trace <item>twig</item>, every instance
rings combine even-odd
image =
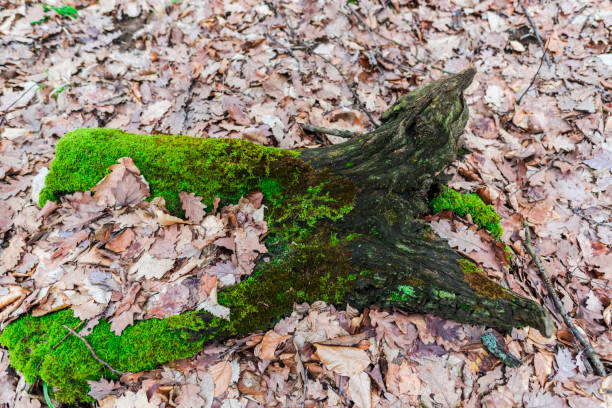
[[[594,224],[596,226],[601,226],[599,225],[608,226],[612,226],[612,223],[608,222],[602,222],[594,220],[586,215],[584,213],[582,208],[576,207],[570,207],[573,213],[577,215],[586,221],[590,224]]]
[[[565,310],[552,284],[544,267],[536,253],[532,243],[530,230],[526,219],[523,219],[523,224],[525,231],[525,244],[526,248],[536,265],[540,276],[544,283],[550,296],[558,311],[561,315],[565,323],[576,338],[584,348],[584,351],[593,367],[595,372],[599,376],[605,376],[606,372],[604,367],[588,340],[584,338],[578,330]]]
[[[89,350],[94,358],[95,359],[109,369],[113,374],[117,374],[122,375],[127,373],[117,370],[112,367],[106,362],[97,356],[91,345],[87,341],[87,340],[73,329],[65,325],[61,325],[72,334],[81,340]]]
[[[549,58],[546,54],[546,50],[543,43],[542,39],[540,36],[535,23],[528,11],[523,1],[519,0],[519,3],[534,32],[536,38],[541,48],[543,49],[544,53],[544,59],[545,59],[548,66],[549,67],[553,66]]]
[[[371,123],[376,127],[381,126],[374,118],[370,112],[366,109],[364,104],[362,103],[356,90],[352,84],[336,64],[332,62],[327,58],[314,52],[313,48],[300,39],[286,17],[284,13],[273,4],[269,2],[265,2],[268,6],[275,14],[280,16],[288,30],[292,41],[291,40],[292,46],[294,42],[303,47],[306,52],[310,55],[315,55],[336,69],[351,92],[354,100],[354,104],[363,112],[367,115]],[[292,48],[297,49],[297,47],[289,47],[282,45],[286,48]]]
[[[410,71],[425,74],[425,71],[411,66],[396,62],[388,58],[383,55],[377,42],[374,37],[375,34],[384,39],[392,42],[401,48],[409,51],[417,61],[426,65],[433,69],[439,70],[446,74],[454,74],[438,67],[426,64],[426,63],[411,52],[410,48],[394,40],[383,35],[376,31],[372,31],[363,18],[349,3],[347,6],[358,19],[368,32],[376,50],[375,54],[377,65],[385,66],[379,61],[383,61],[396,66],[405,71]]]
[[[376,50],[377,55],[382,55],[381,51],[374,37],[374,35],[372,31],[368,25],[364,20],[360,14],[354,9],[350,3],[347,3],[347,6],[351,11],[357,18],[366,29],[367,30]]]
[[[301,128],[305,131],[312,133],[322,133],[336,136],[344,138],[352,138],[357,137],[362,135],[357,132],[349,131],[345,130],[333,129],[307,124],[300,124]]]
[[[335,68],[337,72],[341,75],[345,83],[351,92],[355,103],[361,111],[365,113],[370,121],[375,127],[379,127],[380,124],[372,115],[366,108],[359,96],[354,86],[348,80],[344,74],[337,65],[332,62],[327,58],[322,55],[313,52],[313,54],[320,58],[330,65]],[[308,50],[311,51],[311,49]]]
[[[20,96],[9,105],[5,110],[1,118],[0,119],[0,126],[1,128],[5,120],[5,118],[11,108],[24,96],[32,89],[36,86],[38,86],[38,83],[33,83],[30,87],[22,92]]]
[[[48,352],[45,353],[42,358],[37,365],[35,370],[36,376],[35,381],[33,381],[30,390],[35,383],[39,373],[40,368],[45,360],[46,356],[59,347],[70,335],[70,333],[67,333],[63,338],[58,341],[55,345],[51,347]],[[87,320],[82,320],[75,328],[75,329],[79,329],[83,324],[87,322]]]
[[[298,74],[300,74],[301,76],[302,71],[300,59],[299,59],[291,48],[280,41],[274,38],[270,33],[268,29],[268,27],[266,27],[266,36],[269,40],[274,42],[280,45],[287,50],[287,51],[290,55],[296,62],[298,66]]]
[[[407,51],[414,57],[416,61],[423,64],[428,67],[439,71],[445,74],[449,75],[456,74],[456,72],[452,72],[444,70],[444,69],[431,64],[428,64],[423,60],[413,53],[410,47],[403,44],[393,39],[382,34],[377,31],[373,33],[382,38],[395,44],[399,48]],[[423,74],[427,73],[424,70],[408,66],[409,70]],[[401,65],[385,57],[382,58],[386,62],[400,65],[401,68],[407,66],[402,64]]]
[[[542,66],[544,59],[547,55],[547,50],[549,39],[545,45],[544,47],[544,51],[537,70],[528,86],[523,92],[520,96],[517,101],[517,105],[519,105],[522,99],[531,87],[533,86]]]

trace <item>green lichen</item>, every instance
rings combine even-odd
[[[345,303],[347,290],[358,275],[351,273],[347,243],[359,234],[341,236],[329,230],[329,225],[352,210],[357,190],[355,185],[343,177],[333,176],[327,171],[317,171],[299,158],[299,153],[261,146],[242,140],[191,138],[186,136],[136,135],[109,129],[79,129],[64,136],[60,141],[40,198],[40,205],[71,192],[88,190],[108,173],[108,167],[124,156],[130,156],[149,184],[152,197],[163,196],[173,215],[183,216],[178,193],[187,191],[203,197],[202,201],[209,206],[218,195],[224,203],[235,203],[241,196],[254,191],[262,191],[270,234],[266,241],[271,257],[270,263],[260,262],[253,275],[239,284],[218,293],[218,302],[231,308],[231,320],[227,321],[191,312],[161,320],[153,319],[135,323],[118,336],[111,333],[107,322],[101,322],[87,338],[97,354],[115,368],[124,371],[138,371],[153,368],[158,364],[195,355],[205,341],[244,334],[270,326],[292,310],[294,302],[313,302],[319,300],[340,304]],[[92,357],[80,340],[71,337],[55,349],[50,350],[67,333],[62,324],[75,327],[79,322],[70,311],[60,311],[36,318],[25,316],[10,324],[3,332],[0,342],[10,350],[11,364],[32,382],[37,376],[55,388],[57,399],[64,402],[87,401],[87,380],[97,380],[101,377],[112,378],[111,374]],[[45,359],[37,373],[36,368],[43,355]]]
[[[406,285],[399,285],[396,291],[391,292],[388,297],[388,301],[392,303],[402,303],[409,302],[417,297],[414,286]]]
[[[503,232],[500,222],[501,218],[495,211],[493,206],[485,204],[477,194],[471,193],[460,193],[443,185],[441,193],[430,202],[430,209],[434,214],[444,210],[449,210],[461,217],[470,214],[474,223],[480,227],[486,229],[495,239],[500,240]]]
[[[464,279],[476,293],[478,295],[484,297],[496,299],[513,299],[512,292],[504,288],[492,280],[480,269],[472,262],[466,259],[460,259],[459,261],[460,267],[464,274]]]

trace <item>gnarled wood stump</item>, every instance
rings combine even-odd
[[[290,151],[260,146],[241,140],[189,138],[184,136],[132,135],[109,129],[81,129],[64,136],[58,144],[55,157],[41,195],[41,204],[64,193],[88,190],[104,177],[107,168],[121,157],[130,156],[149,183],[152,197],[164,196],[170,210],[180,216],[179,191],[195,192],[208,205],[218,196],[227,204],[252,191],[262,191],[270,234],[266,241],[271,261],[260,260],[252,276],[238,284],[218,292],[218,301],[231,309],[230,321],[202,312],[189,312],[162,320],[152,319],[134,323],[117,338],[106,324],[99,324],[88,337],[98,356],[119,371],[138,371],[151,368],[151,364],[194,355],[206,342],[266,329],[293,310],[293,304],[321,300],[341,306],[347,303],[360,309],[371,305],[432,314],[462,322],[488,326],[502,330],[529,324],[549,337],[553,324],[547,312],[537,303],[501,287],[451,249],[446,242],[427,233],[427,224],[418,217],[427,210],[429,193],[442,179],[441,172],[458,157],[459,139],[468,118],[468,108],[462,94],[473,78],[472,68],[432,83],[405,95],[381,116],[382,125],[373,131],[334,146],[298,151]],[[57,347],[44,335],[49,332],[60,338],[65,324],[75,327],[78,320],[64,314],[51,314],[42,318],[22,318],[7,326],[0,341],[11,350],[11,363],[31,380],[39,376],[62,391],[59,395],[68,402],[84,398],[88,380],[114,376],[88,354],[77,340]],[[166,336],[172,341],[173,352],[165,351],[159,342]]]

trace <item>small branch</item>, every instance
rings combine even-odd
[[[359,96],[355,88],[338,66],[331,61],[327,58],[320,54],[314,53],[309,47],[309,52],[320,58],[327,63],[336,69],[336,70],[340,75],[351,92],[355,103],[361,111],[365,113],[370,121],[375,127],[379,127],[380,124],[372,115],[366,108]]]
[[[48,355],[60,346],[70,335],[70,333],[67,333],[64,337],[57,342],[43,357],[39,362],[35,370],[38,379],[38,376],[40,368],[44,361],[47,355]],[[75,328],[75,329],[79,329],[83,324],[87,322],[87,320],[82,320]],[[34,385],[35,381],[31,384]]]
[[[12,102],[5,110],[1,118],[0,119],[0,128],[1,128],[10,109],[20,100],[31,90],[36,86],[38,86],[38,83],[33,83],[29,88],[24,90],[17,99]]]
[[[525,244],[526,248],[536,265],[540,276],[544,283],[550,296],[558,311],[561,315],[565,323],[576,338],[584,348],[585,353],[590,362],[593,366],[595,373],[599,376],[605,376],[606,372],[604,367],[588,340],[584,338],[578,330],[565,310],[552,284],[544,267],[536,253],[532,243],[530,230],[526,219],[523,219],[523,224],[525,231]]]
[[[368,32],[371,40],[375,48],[374,57],[377,69],[381,75],[379,78],[379,83],[382,85],[384,81],[384,74],[379,66],[382,65],[379,60],[383,58],[382,53],[380,49],[372,31],[366,22],[358,12],[353,8],[351,4],[347,2],[347,6],[351,11],[357,18],[359,22],[363,25]],[[367,57],[371,60],[371,54]]]
[[[91,354],[98,362],[102,364],[110,370],[113,374],[117,374],[122,375],[127,373],[117,370],[112,367],[106,362],[97,356],[91,345],[87,341],[87,340],[73,329],[65,325],[62,325],[65,329],[69,331],[70,333],[78,338],[84,343],[91,353]]]
[[[356,137],[361,136],[361,133],[344,130],[332,129],[313,125],[307,124],[300,124],[301,128],[305,131],[311,133],[320,133],[332,135],[344,138],[352,138]]]
[[[373,42],[376,52],[377,55],[382,56],[382,53],[380,49],[372,31],[368,25],[359,13],[354,9],[350,3],[347,3],[347,6],[365,28],[368,32],[372,42]]]
[[[533,86],[542,66],[544,59],[548,54],[547,55],[548,40],[546,44],[544,47],[544,52],[540,61],[538,68],[531,81],[527,88],[526,88],[520,96],[517,101],[517,105],[519,105],[522,99],[531,87]]]
[[[312,47],[299,37],[291,25],[283,12],[273,4],[270,2],[265,2],[268,6],[276,15],[281,17],[289,32],[291,46],[289,47],[283,44],[280,44],[293,54],[293,49],[299,49],[292,45],[295,43],[302,47],[310,55],[314,55],[320,58],[335,69],[343,79],[344,82],[351,92],[354,100],[354,104],[357,105],[358,109],[365,113],[368,117],[370,121],[375,127],[381,126],[367,109],[361,100],[353,84],[348,79],[336,64],[335,64],[327,58],[322,55],[315,53]],[[275,39],[274,41],[278,43]]]
[[[546,54],[546,50],[544,46],[544,44],[541,37],[540,36],[535,23],[528,11],[523,1],[519,0],[519,3],[531,26],[533,30],[537,40],[540,46],[543,50],[544,51],[544,55],[543,56],[549,68],[553,65],[552,64],[549,58]]]

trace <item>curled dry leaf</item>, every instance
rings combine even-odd
[[[261,342],[255,347],[254,354],[258,357],[263,360],[272,360],[276,359],[275,352],[278,346],[283,342],[292,336],[286,335],[281,335],[277,333],[273,330],[269,330],[264,336]]]
[[[177,224],[186,224],[185,220],[181,219],[181,218],[170,215],[170,214],[159,209],[155,209],[155,213],[157,218],[158,223],[163,226],[169,226]]]
[[[17,285],[7,285],[9,286],[0,287],[0,309],[12,304],[31,292]]]
[[[126,228],[125,230],[115,237],[110,240],[105,246],[108,249],[114,252],[119,253],[125,251],[129,247],[133,240],[135,236],[134,231],[130,228]]]
[[[340,347],[315,344],[317,354],[324,365],[329,369],[341,375],[348,376],[356,375],[364,371],[367,366],[371,363],[369,356],[365,351],[358,348],[350,347]]]

